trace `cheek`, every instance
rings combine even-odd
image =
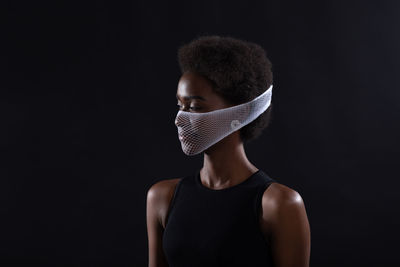
[[[196,146],[203,142],[205,137],[206,139],[208,135],[209,123],[207,116],[199,116],[185,115],[177,120],[181,122],[179,125],[180,130],[178,130],[183,137],[185,137],[183,141],[185,145],[189,145],[190,146],[194,145]]]
[[[199,133],[204,132],[208,129],[210,128],[210,119],[205,116],[201,116],[203,117],[195,117],[190,119],[190,127],[194,132]]]

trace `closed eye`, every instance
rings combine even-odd
[[[189,109],[193,110],[197,111],[195,110],[199,110],[202,108],[200,107],[196,107],[193,106],[189,107]],[[178,104],[177,105],[180,110],[182,106]]]

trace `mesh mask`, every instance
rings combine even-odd
[[[253,121],[267,109],[271,103],[272,91],[272,84],[265,92],[248,102],[234,106],[209,112],[199,113],[188,112],[179,110],[175,119],[175,124],[178,129],[178,133],[183,152],[188,155],[195,155],[202,152],[227,136]]]

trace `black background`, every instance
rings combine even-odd
[[[398,266],[399,179],[400,59],[400,3],[396,1],[274,1],[174,1],[127,1],[63,2],[13,1],[2,5],[7,8],[6,31],[2,35],[2,67],[0,115],[1,174],[0,185],[0,265],[18,263],[67,266],[147,266],[146,194],[149,187],[158,180],[181,177],[202,166],[202,156],[189,157],[183,154],[173,121],[177,111],[175,95],[180,74],[176,57],[177,48],[198,36],[211,34],[226,35],[258,43],[265,48],[274,68],[274,116],[272,124],[261,137],[245,148],[250,161],[275,179],[299,192],[305,203],[311,227],[311,266]]]

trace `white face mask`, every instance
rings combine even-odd
[[[250,101],[239,105],[203,113],[195,113],[179,110],[176,117],[175,122],[178,129],[178,133],[183,152],[188,155],[195,155],[202,152],[227,136],[253,121],[267,109],[271,103],[272,91],[272,84],[267,91]]]

